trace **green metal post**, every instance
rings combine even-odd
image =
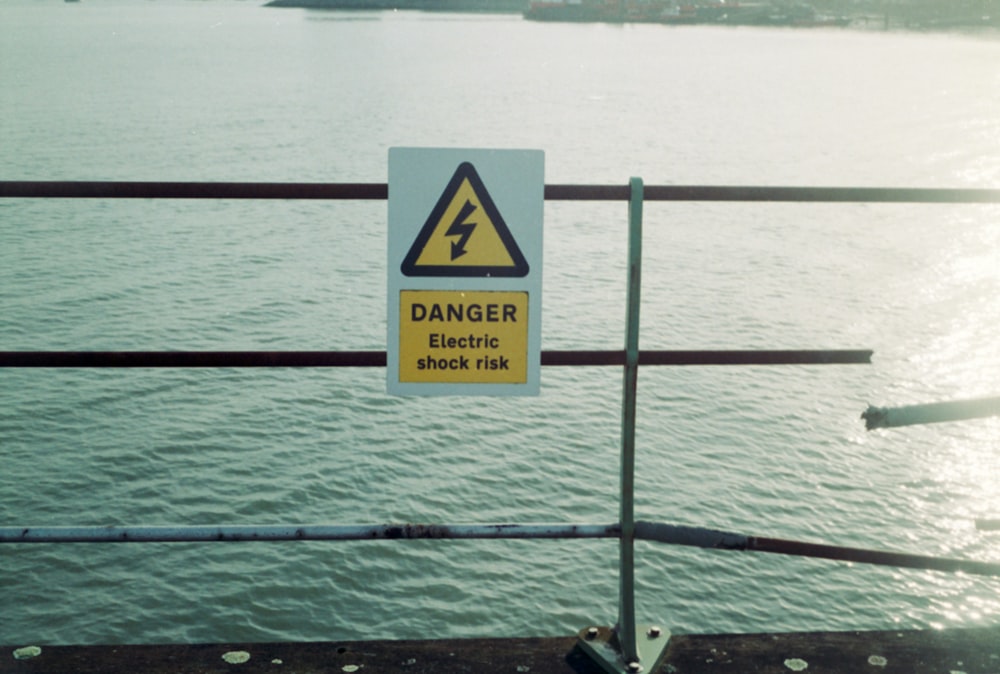
[[[635,177],[630,180],[627,308],[625,342],[625,365],[623,377],[620,520],[621,527],[620,556],[619,616],[617,629],[622,657],[625,663],[637,662],[634,589],[634,481],[636,408],[639,347],[643,196],[643,181]]]
[[[591,627],[579,631],[579,643],[608,674],[632,674],[655,671],[665,656],[670,635],[668,631],[657,626],[644,625],[642,635],[637,631],[635,604],[634,546],[636,525],[634,515],[635,434],[636,421],[637,379],[639,359],[639,330],[644,187],[642,179],[633,177],[630,181],[627,307],[625,342],[625,365],[623,377],[620,519],[619,611],[618,622],[614,629]]]

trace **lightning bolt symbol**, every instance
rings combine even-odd
[[[455,260],[468,252],[464,249],[466,244],[476,227],[476,222],[466,222],[467,218],[475,211],[477,207],[467,200],[450,226],[444,235],[449,237],[454,236],[460,237],[457,241],[451,241],[451,260]]]

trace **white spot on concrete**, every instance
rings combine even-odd
[[[878,655],[871,655],[868,659],[868,663],[873,666],[883,667],[887,665],[887,660],[885,657]]]
[[[250,660],[250,654],[245,651],[231,651],[223,654],[221,659],[230,664],[243,664]]]
[[[342,671],[349,673],[356,672],[362,667],[358,665],[349,664],[342,667]]]
[[[516,669],[517,671],[522,673],[531,671],[529,666],[518,665]]]
[[[36,657],[41,654],[42,650],[39,646],[26,646],[25,647],[19,648],[13,651],[13,658],[20,660]]]
[[[950,673],[948,674],[966,674],[966,672],[959,670],[950,670]]]
[[[414,658],[410,658],[405,661],[404,666],[412,666],[416,664],[417,660]]]
[[[283,664],[283,661],[279,658],[276,658],[272,659],[271,664],[279,665]]]
[[[807,669],[808,665],[806,661],[796,658],[791,659],[786,659],[784,662],[785,667],[795,672],[799,672]]]

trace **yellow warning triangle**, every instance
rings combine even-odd
[[[401,266],[402,273],[407,276],[503,277],[522,277],[528,274],[529,266],[473,165],[467,161],[459,165],[411,247]]]

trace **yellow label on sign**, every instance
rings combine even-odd
[[[529,266],[472,163],[464,162],[459,165],[418,235],[401,266],[402,274],[409,276],[480,277],[525,277],[529,272]]]
[[[399,365],[399,381],[426,383],[524,383],[527,379],[528,325],[528,293],[519,291],[473,291],[401,290],[400,294]]]

